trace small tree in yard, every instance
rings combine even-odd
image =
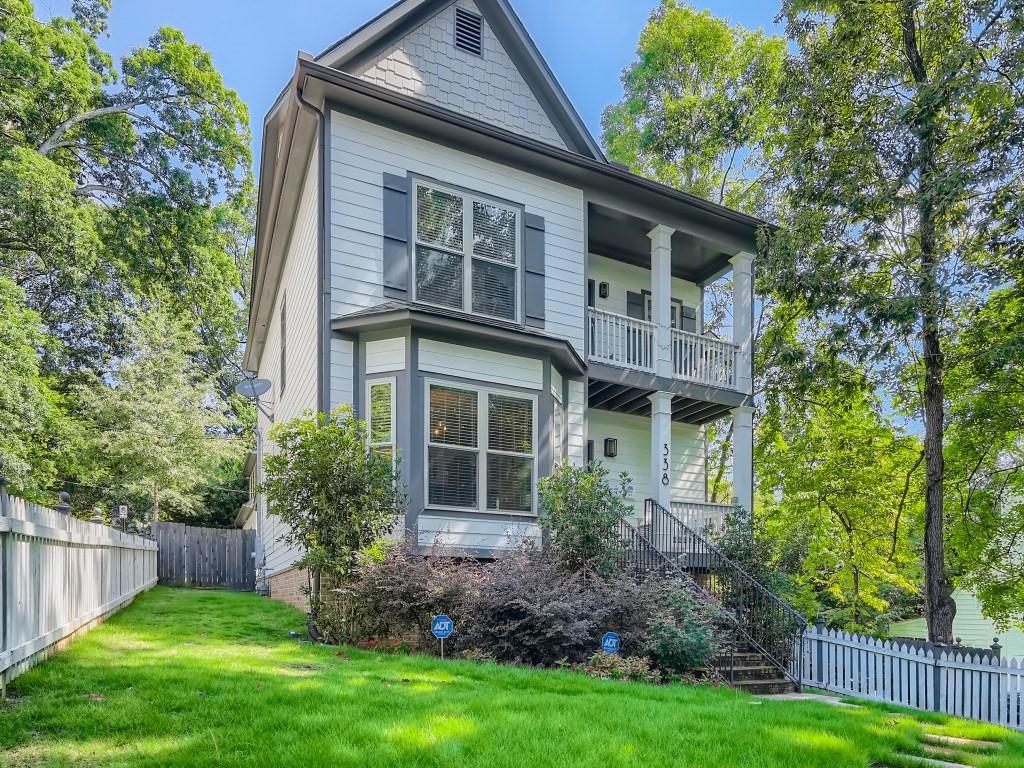
[[[285,542],[299,547],[303,554],[297,565],[308,569],[310,576],[310,606],[313,619],[318,617],[322,605],[320,586],[322,577],[341,582],[347,577],[359,552],[378,540],[390,530],[404,505],[404,496],[399,488],[397,468],[390,455],[369,448],[366,422],[354,418],[350,407],[343,406],[330,414],[309,414],[275,426],[269,435],[277,444],[278,452],[266,458],[266,480],[261,489],[266,495],[269,511],[288,525]]]
[[[608,480],[608,471],[598,462],[586,467],[579,467],[566,463],[557,466],[552,474],[540,481],[541,522],[552,539],[561,563],[572,572],[604,572],[610,568],[612,559],[620,545],[616,538],[616,527],[629,510],[626,498],[632,481],[626,473],[621,473],[617,489]]]

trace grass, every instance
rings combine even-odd
[[[593,680],[567,671],[542,671],[316,646],[288,634],[302,629],[302,616],[291,608],[247,594],[157,588],[55,657],[13,682],[11,698],[0,707],[0,766],[112,765],[117,766],[442,766],[740,766],[751,768],[870,766],[914,767],[915,760],[895,756],[897,751],[921,754],[919,739],[924,730],[1005,742],[996,756],[971,756],[965,761],[984,768],[1024,766],[1024,736],[988,726],[873,707],[842,709],[812,702],[765,702],[724,688],[672,686],[658,687]]]

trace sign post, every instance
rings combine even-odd
[[[610,655],[616,654],[620,649],[621,644],[619,635],[614,632],[607,632],[602,636],[601,643],[601,649],[606,653]]]
[[[454,630],[454,624],[451,618],[444,614],[439,614],[434,617],[431,624],[431,633],[440,640],[441,658],[444,659],[444,640],[450,636]]]
[[[121,522],[123,531],[126,531],[127,520],[128,518],[128,508],[126,504],[122,504],[118,506],[118,518]]]

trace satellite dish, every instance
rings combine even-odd
[[[235,392],[240,395],[248,399],[256,399],[270,390],[272,383],[269,379],[253,378],[255,379],[244,379],[238,382],[235,387]]]

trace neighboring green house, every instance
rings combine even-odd
[[[991,620],[983,616],[980,602],[972,593],[956,589],[953,596],[958,608],[954,622],[954,633],[964,646],[979,648],[990,648],[993,642],[993,638],[998,637],[1002,649],[1001,656],[1024,658],[1024,632],[1014,629],[1003,632],[998,631]],[[927,638],[926,622],[922,617],[894,623],[890,629],[891,635],[895,637]]]

